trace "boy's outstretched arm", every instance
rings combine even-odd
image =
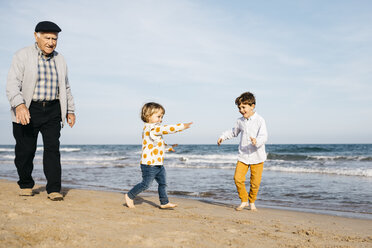
[[[222,134],[219,138],[217,142],[218,146],[219,145],[225,140],[228,140],[234,137],[237,137],[241,131],[239,127],[238,121],[237,121],[234,127],[235,128],[233,128],[222,133]]]

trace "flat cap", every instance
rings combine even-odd
[[[35,28],[35,32],[53,32],[58,33],[62,31],[58,25],[52,22],[48,21],[42,21],[37,24]]]

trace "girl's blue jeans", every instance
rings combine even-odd
[[[138,194],[144,191],[149,188],[155,179],[158,184],[158,191],[160,203],[162,205],[169,203],[169,202],[166,190],[167,185],[166,184],[166,172],[164,166],[152,166],[141,164],[142,178],[142,182],[141,182],[136,185],[128,192],[128,196],[130,199],[134,199]]]

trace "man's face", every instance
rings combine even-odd
[[[40,33],[39,32],[40,36],[38,36],[38,33],[34,33],[37,45],[45,55],[48,55],[52,53],[55,49],[57,45],[58,33],[53,33],[47,32],[45,33]]]

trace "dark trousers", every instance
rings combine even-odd
[[[44,147],[43,156],[43,169],[47,182],[46,189],[47,193],[56,192],[60,192],[61,188],[61,173],[60,152],[59,150],[60,146],[59,137],[60,139],[61,121],[61,112],[59,100],[49,102],[32,102],[29,109],[31,117],[30,123],[28,125],[24,125],[13,123],[13,134],[16,141],[15,152],[15,163],[19,177],[18,185],[22,188],[32,188],[35,184],[32,177],[33,165],[33,161],[37,146],[37,140],[39,131],[42,135]]]

